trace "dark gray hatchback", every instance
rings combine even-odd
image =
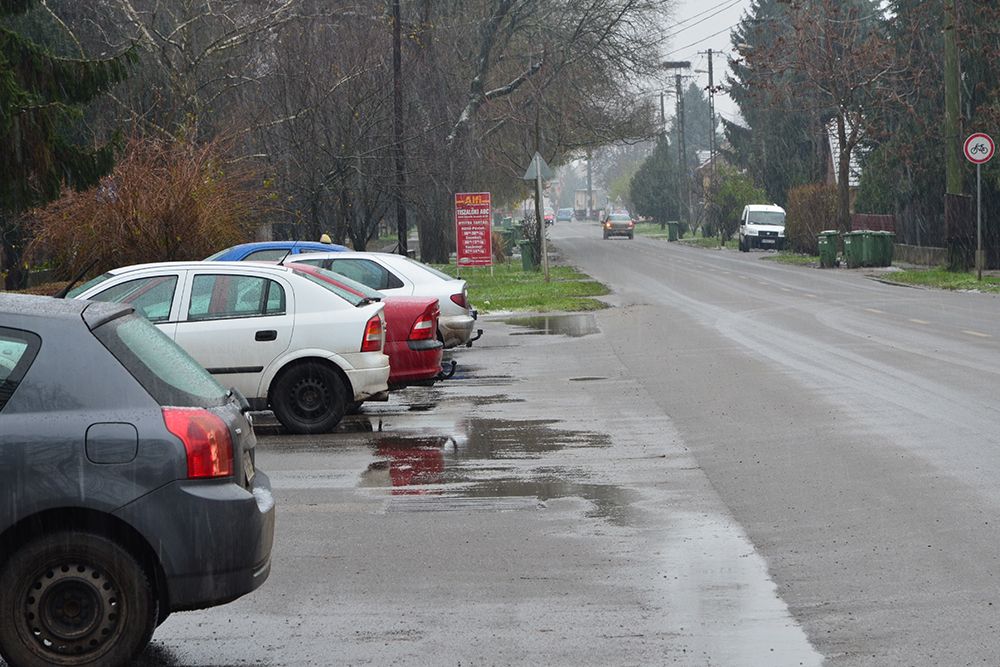
[[[223,604],[258,588],[269,575],[275,507],[268,478],[254,466],[255,437],[242,398],[227,391],[175,344],[126,305],[0,294],[0,654],[12,665],[117,665],[131,662],[169,612]]]

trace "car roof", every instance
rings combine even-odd
[[[300,250],[305,249],[320,251],[333,251],[339,249],[346,249],[346,246],[330,243],[330,244],[314,241],[290,241],[268,241],[250,242],[236,245],[227,249],[227,252],[261,250],[270,249],[289,250],[295,248]]]
[[[171,269],[209,269],[215,271],[256,271],[263,270],[288,273],[292,271],[285,266],[273,263],[252,261],[246,262],[211,262],[196,260],[186,261],[158,262],[131,265],[115,268],[108,272],[115,276],[142,270],[152,270],[164,268]]]
[[[746,209],[752,211],[784,212],[786,211],[780,206],[774,205],[751,204],[746,206]]]

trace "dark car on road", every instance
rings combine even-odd
[[[631,240],[634,236],[635,222],[630,214],[626,212],[612,212],[606,216],[602,222],[603,234],[604,240],[608,239],[612,236],[625,236]]]
[[[10,665],[120,665],[130,663],[170,612],[223,604],[258,588],[269,575],[274,523],[274,504],[268,478],[253,465],[256,440],[243,397],[223,388],[187,354],[130,307],[119,304],[0,294],[0,654]]]

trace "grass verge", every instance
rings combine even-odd
[[[717,249],[720,247],[718,237],[686,237],[679,240],[682,243],[708,249]],[[738,243],[735,239],[731,239],[725,243],[725,248],[733,249],[737,249]]]
[[[942,268],[916,269],[897,271],[885,274],[880,278],[888,282],[950,290],[965,291],[976,291],[994,293],[1000,293],[1000,276],[986,274],[981,282],[977,280],[975,272],[950,272]]]
[[[608,305],[594,297],[607,295],[609,291],[606,286],[574,268],[569,266],[550,266],[550,282],[546,283],[542,271],[524,271],[518,261],[494,266],[492,276],[489,267],[477,267],[463,268],[459,274],[467,281],[470,302],[482,313],[514,311],[541,312],[569,312],[605,309]],[[456,265],[435,265],[450,275],[456,275]]]
[[[790,252],[791,251],[781,251],[775,254],[770,254],[762,258],[762,259],[784,264],[803,266],[817,266],[820,260],[819,256],[813,256]]]
[[[656,223],[650,223],[638,223],[635,227],[635,233],[642,236],[653,238],[667,239],[669,235],[669,230],[665,228],[661,230],[660,225]]]

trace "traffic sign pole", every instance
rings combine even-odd
[[[981,164],[976,164],[977,174],[977,242],[976,253],[977,281],[982,281],[982,266],[983,262],[982,251],[982,230],[981,207]]]
[[[982,247],[982,217],[981,194],[981,166],[990,160],[995,152],[995,143],[991,137],[983,133],[974,133],[967,138],[963,147],[966,158],[976,165],[977,173],[977,233],[976,256],[977,280],[982,281],[983,252]]]

